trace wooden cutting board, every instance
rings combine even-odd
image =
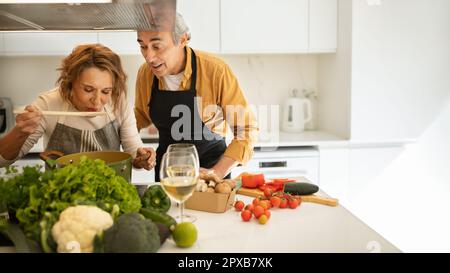
[[[338,199],[321,196],[315,195],[317,194],[313,194],[311,195],[301,195],[301,197],[303,202],[307,202],[321,204],[331,206],[337,206],[338,204]],[[236,192],[239,194],[248,196],[253,197],[264,197],[264,192],[259,189],[241,188]]]

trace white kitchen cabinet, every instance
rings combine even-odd
[[[4,55],[68,55],[74,47],[81,44],[94,43],[98,43],[97,33],[93,32],[17,32],[3,33],[4,37]]]
[[[221,48],[222,53],[303,53],[308,51],[308,0],[227,0],[220,2],[221,6]]]
[[[344,145],[340,147],[319,147],[319,156],[320,158],[319,163],[319,174],[320,188],[325,191],[328,195],[341,200],[347,198],[347,188],[349,181],[349,151],[348,146]]]
[[[309,0],[309,52],[335,52],[337,47],[337,0]]]
[[[177,10],[183,17],[189,27],[191,34],[191,40],[189,44],[193,49],[197,49],[219,54],[220,50],[220,0],[177,0]]]
[[[350,165],[349,179],[347,191],[351,200],[360,201],[359,198],[365,194],[368,189],[375,187],[379,190],[384,191],[373,183],[378,181],[380,186],[385,186],[382,180],[377,180],[378,177],[382,176],[384,172],[388,169],[390,165],[394,163],[396,158],[404,151],[405,147],[402,145],[387,145],[385,146],[379,146],[369,147],[365,146],[359,147],[352,147],[349,151],[349,167]]]
[[[98,42],[108,47],[112,50],[118,54],[125,55],[139,55],[141,54],[139,45],[137,41],[137,35],[136,31],[108,31],[104,32],[98,32]]]
[[[362,206],[357,202],[363,202],[360,198],[372,187],[378,187],[375,182],[380,183],[379,186],[383,188],[382,181],[377,180],[389,167],[404,150],[404,144],[398,143],[361,144],[349,143],[344,145],[333,147],[319,147],[320,159],[319,177],[321,189],[331,196],[339,199],[342,204],[348,208],[355,209],[359,209],[354,206]]]

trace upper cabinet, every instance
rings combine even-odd
[[[308,0],[227,0],[221,2],[221,25],[222,53],[295,53],[308,51]]]
[[[189,45],[195,49],[203,50],[214,53],[220,53],[220,0],[177,0],[177,11],[182,14],[183,17],[190,30],[191,38]]]
[[[236,53],[251,54],[276,53],[280,54],[336,52],[337,14],[337,0],[177,0],[177,11],[181,13],[190,29],[191,37],[189,44],[193,48],[214,53]],[[0,55],[67,55],[76,45],[86,43],[101,43],[109,47],[117,53],[124,55],[134,55],[141,54],[136,40],[137,36],[135,31],[101,31],[97,32],[10,32],[0,33]]]
[[[309,0],[309,52],[332,52],[336,51],[337,45],[337,0]]]
[[[336,48],[337,20],[337,0],[227,0],[221,2],[221,40],[223,53],[299,53],[334,52]]]
[[[70,53],[74,47],[80,44],[97,43],[97,33],[89,32],[66,32],[62,33],[58,32],[8,32],[3,33],[4,41],[4,50],[3,54],[10,55],[66,55]]]

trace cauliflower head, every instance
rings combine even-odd
[[[113,220],[110,214],[95,206],[79,205],[66,208],[60,215],[58,222],[56,222],[52,228],[52,234],[53,238],[58,245],[57,252],[74,252],[93,253],[93,242],[95,235],[112,226],[113,224]]]

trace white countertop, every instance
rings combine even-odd
[[[158,252],[203,252],[207,253],[218,252],[238,253],[257,252],[273,253],[282,252],[398,252],[401,251],[341,206],[333,207],[304,202],[296,209],[271,209],[271,219],[264,225],[259,224],[254,218],[247,222],[242,222],[240,213],[232,209],[224,213],[212,213],[190,210],[184,210],[189,214],[197,217],[195,224],[198,230],[198,239],[195,245],[186,249],[176,247],[173,241],[166,241]],[[237,194],[236,198],[248,204],[253,198]],[[168,213],[173,216],[179,215],[179,210],[174,204]]]
[[[401,251],[340,205],[335,207],[303,202],[300,206],[295,209],[288,208],[284,209],[275,208],[271,209],[271,217],[265,225],[261,225],[253,218],[248,222],[243,222],[239,212],[231,209],[224,213],[211,213],[185,209],[186,213],[198,217],[195,222],[198,232],[198,240],[191,248],[178,248],[170,238],[163,244],[158,252],[165,253],[270,253],[288,252],[292,253],[313,252],[353,253],[378,252],[399,252]],[[173,201],[168,214],[175,216],[179,214],[179,209]],[[249,204],[254,198],[236,194],[237,199]],[[13,247],[0,247],[0,252],[15,252]],[[326,195],[320,191],[318,194]]]
[[[260,132],[258,141],[256,142],[255,147],[287,147],[310,146],[321,146],[325,147],[344,146],[352,147],[365,146],[374,146],[397,145],[401,145],[415,142],[417,139],[378,139],[368,140],[346,139],[327,132],[319,130],[309,131],[308,130],[300,133],[289,133],[280,131],[276,134],[267,134],[263,132]],[[143,140],[150,140],[157,143],[158,138],[158,134],[149,134],[143,129],[140,134]],[[227,139],[228,144],[232,139]]]
[[[301,133],[293,133],[279,132],[278,135],[266,135],[262,132],[259,136],[259,140],[255,145],[255,147],[290,147],[309,146],[332,147],[357,147],[362,146],[366,147],[371,146],[402,145],[416,142],[416,139],[400,139],[366,140],[349,140],[324,131],[305,131]],[[140,135],[144,142],[144,146],[157,146],[159,134],[148,134],[145,130],[141,130]],[[41,138],[30,151],[30,153],[41,153],[44,149],[43,140]],[[232,139],[227,139],[228,144]]]

